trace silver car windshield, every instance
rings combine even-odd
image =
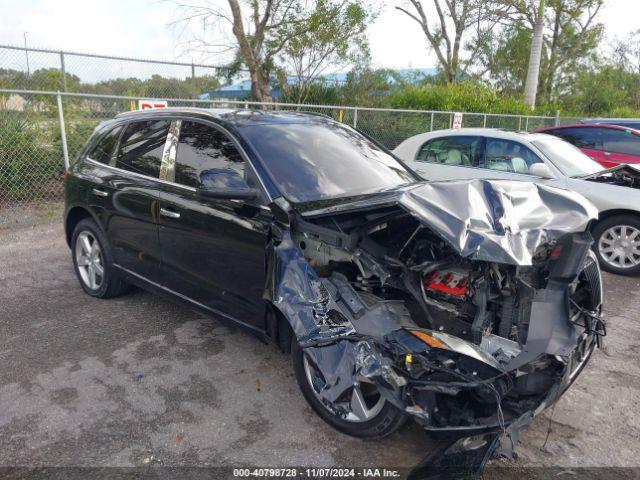
[[[570,143],[556,137],[548,136],[550,137],[533,141],[531,142],[544,153],[553,163],[558,168],[566,175],[570,177],[579,177],[593,174],[601,171],[606,168],[601,165],[592,159]]]

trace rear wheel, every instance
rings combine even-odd
[[[76,226],[73,233],[71,243],[72,256],[76,274],[83,289],[89,295],[100,298],[112,298],[120,295],[129,290],[130,286],[119,277],[113,265],[111,250],[105,236],[102,231],[92,219],[83,219]]]
[[[618,274],[627,275],[640,275],[640,218],[632,215],[619,215],[604,220],[596,225],[593,231],[594,241],[594,249],[602,268],[607,271]]]
[[[324,376],[312,362],[307,357],[294,339],[292,343],[292,353],[293,365],[297,381],[306,400],[322,419],[336,429],[346,434],[361,438],[382,437],[388,435],[400,427],[405,421],[405,414],[382,397],[373,383],[365,381],[355,382],[353,387],[345,392],[337,403],[347,413],[341,416],[337,414],[324,403],[319,392],[324,382]]]

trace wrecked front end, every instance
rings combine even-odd
[[[425,184],[402,190],[381,200],[358,201],[300,212],[283,201],[277,202],[279,224],[275,226],[270,251],[268,297],[291,326],[314,376],[310,380],[319,399],[337,418],[356,418],[379,401],[374,397],[369,404],[354,402],[354,389],[361,385],[374,385],[378,396],[404,412],[439,439],[439,445],[413,473],[420,479],[452,467],[476,474],[495,453],[509,454],[515,446],[519,429],[529,424],[535,415],[554,402],[576,377],[605,333],[601,315],[602,288],[599,268],[590,251],[592,240],[586,227],[598,215],[593,206],[576,194],[520,182],[475,181]]]
[[[622,186],[636,189],[640,188],[640,167],[636,165],[621,164],[614,167],[606,169],[596,173],[582,177],[582,179],[595,182],[618,186]]]

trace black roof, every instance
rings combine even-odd
[[[218,119],[238,127],[254,125],[304,123],[315,123],[319,124],[334,120],[329,116],[312,112],[287,111],[279,110],[266,110],[207,108],[180,107],[167,107],[167,108],[126,112],[117,115],[115,119],[143,119],[149,117],[183,115],[197,117]]]

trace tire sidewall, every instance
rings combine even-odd
[[[331,413],[320,401],[312,390],[312,386],[308,382],[304,367],[304,353],[294,338],[292,342],[291,353],[294,371],[298,384],[306,400],[318,415],[327,423],[339,431],[352,436],[364,438],[380,438],[390,434],[402,425],[405,420],[405,414],[390,403],[386,401],[380,412],[373,418],[364,422],[349,422]]]
[[[621,275],[633,276],[640,275],[640,265],[629,268],[621,268],[610,265],[603,259],[600,253],[599,248],[600,239],[604,232],[613,227],[619,225],[628,225],[640,230],[640,217],[629,215],[618,215],[599,222],[593,230],[594,243],[593,250],[602,269],[609,272]]]
[[[72,257],[75,273],[82,288],[88,295],[99,298],[104,297],[107,293],[110,284],[113,280],[114,275],[112,263],[112,258],[109,246],[105,236],[102,231],[92,219],[83,219],[77,225],[74,230],[72,235],[71,246]],[[100,288],[94,290],[87,286],[81,277],[77,263],[76,254],[76,244],[78,236],[84,231],[88,231],[99,244],[101,251],[103,261],[104,275]]]

